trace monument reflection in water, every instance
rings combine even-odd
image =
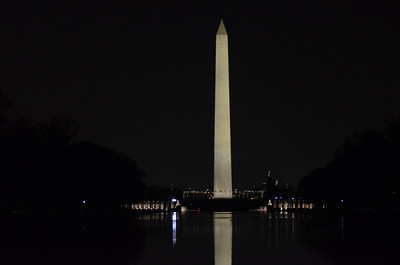
[[[214,245],[215,265],[231,265],[232,263],[232,212],[214,212]]]

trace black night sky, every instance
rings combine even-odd
[[[126,154],[138,162],[138,166],[146,171],[146,183],[196,189],[213,188],[213,136],[215,35],[219,21],[223,17],[229,36],[233,184],[235,188],[246,188],[264,181],[268,169],[275,177],[286,178],[295,184],[312,170],[325,165],[345,138],[358,131],[383,128],[386,122],[400,115],[399,93],[399,4],[395,1],[259,1],[265,4],[246,1],[108,1],[52,1],[48,3],[31,1],[1,4],[0,89],[15,99],[16,109],[36,120],[47,119],[53,116],[66,116],[76,119],[80,125],[80,132],[76,140],[88,140]]]

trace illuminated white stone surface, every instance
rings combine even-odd
[[[229,76],[228,53],[228,36],[222,20],[221,20],[216,37],[216,60],[215,95],[215,120],[214,153],[214,198],[232,198],[232,184],[231,161],[231,148],[230,125],[230,111],[229,88]]]

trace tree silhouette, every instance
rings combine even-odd
[[[84,200],[88,208],[99,209],[118,208],[121,204],[133,202],[143,198],[145,190],[144,177],[144,171],[138,168],[136,162],[124,155],[102,146],[96,145],[89,142],[73,142],[73,138],[77,135],[79,128],[77,122],[70,118],[55,117],[47,121],[33,123],[29,118],[19,115],[12,111],[12,101],[5,95],[0,92],[0,169],[1,173],[0,194],[0,205],[5,205],[11,209],[21,208],[40,211],[45,210],[72,210],[81,208]]]
[[[399,140],[400,138],[400,118],[389,123],[385,129],[380,131],[375,130],[371,130],[355,134],[351,137],[347,138],[344,142],[337,150],[333,160],[323,167],[313,171],[309,174],[301,179],[298,186],[298,191],[301,196],[317,201],[334,202],[338,202],[342,200],[349,202],[355,207],[361,207],[374,208],[392,206],[398,204],[398,197],[392,195],[398,193],[400,188],[399,181],[399,173],[398,164],[400,156]]]

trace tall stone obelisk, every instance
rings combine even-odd
[[[216,73],[215,80],[215,120],[214,153],[214,198],[232,198],[231,148],[230,125],[230,111],[229,88],[229,76],[228,53],[228,37],[222,18],[216,35],[216,62],[215,69]]]

